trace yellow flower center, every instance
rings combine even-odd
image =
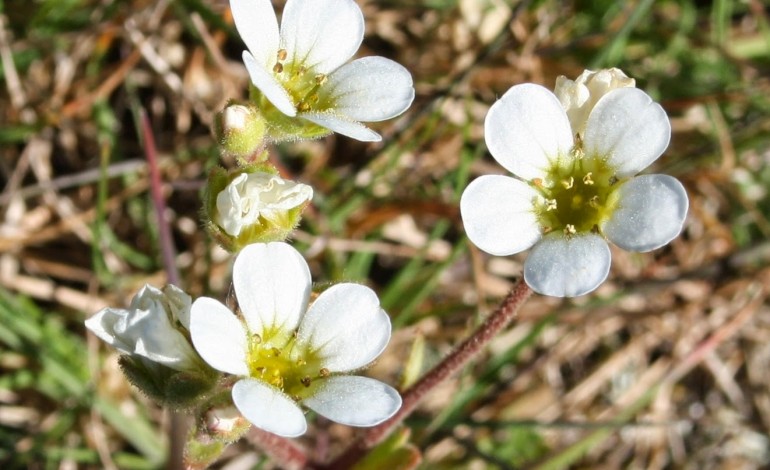
[[[325,74],[319,73],[315,73],[312,69],[308,69],[302,61],[297,61],[287,62],[287,54],[286,50],[282,49],[278,51],[276,63],[273,68],[273,72],[290,96],[298,111],[303,112],[326,109],[329,103],[320,103],[319,92],[322,86],[327,82],[328,78]]]
[[[536,202],[535,210],[544,233],[559,231],[568,236],[590,232],[599,233],[602,225],[609,219],[617,204],[617,197],[612,197],[621,182],[603,157],[583,155],[582,142],[578,141],[568,158],[560,158],[548,169],[546,178],[531,180],[531,185],[542,195],[542,199]]]
[[[296,344],[296,334],[287,335],[273,334],[267,332],[264,339],[255,333],[249,339],[247,361],[251,377],[261,380],[279,389],[298,401],[309,394],[311,386],[319,379],[329,376],[330,372],[321,366],[321,360],[316,354]]]

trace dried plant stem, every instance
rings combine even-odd
[[[374,427],[367,429],[360,438],[330,464],[321,466],[320,468],[340,470],[349,468],[364,456],[366,452],[387,438],[402,421],[412,413],[425,396],[439,384],[462,368],[477,354],[502,330],[514,319],[519,308],[528,298],[532,292],[524,281],[519,281],[513,288],[494,313],[467,339],[456,348],[440,363],[402,394],[403,402],[402,406],[396,414],[388,420]]]
[[[280,466],[280,468],[288,470],[298,470],[306,467],[307,459],[306,452],[292,440],[285,438],[252,426],[246,437],[253,445],[263,451],[272,461]]]
[[[178,286],[181,282],[175,262],[175,249],[169,224],[165,217],[166,211],[166,204],[163,196],[161,176],[158,166],[157,152],[150,122],[146,112],[142,109],[140,113],[141,131],[145,153],[149,168],[151,196],[158,223],[159,240],[161,253],[168,282]],[[186,434],[186,427],[185,416],[172,411],[170,418],[169,433],[170,443],[167,470],[179,470],[183,468],[182,459]]]

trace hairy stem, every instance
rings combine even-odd
[[[443,381],[461,369],[477,354],[502,330],[514,319],[518,310],[532,293],[528,286],[523,281],[519,281],[513,288],[494,313],[468,338],[451,352],[447,357],[402,394],[403,404],[399,411],[387,421],[366,430],[361,437],[331,463],[320,468],[340,470],[349,468],[365,455],[367,451],[386,439],[400,423],[412,413],[425,396]]]
[[[263,451],[274,462],[280,465],[282,469],[291,470],[299,470],[305,468],[307,461],[307,456],[305,451],[292,440],[285,438],[252,426],[247,435],[247,439],[256,447]]]

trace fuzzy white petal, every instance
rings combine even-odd
[[[400,395],[395,389],[379,381],[370,378],[354,376],[335,376],[321,381],[318,390],[311,396],[303,400],[304,404],[326,418],[336,422],[352,426],[373,426],[382,422],[394,415],[400,407],[402,402]]]
[[[275,64],[279,45],[279,34],[277,18],[270,0],[229,0],[235,25],[243,41],[258,64],[264,69],[268,69]]]
[[[611,91],[600,99],[589,116],[584,138],[584,148],[587,155],[594,155],[606,158],[610,166],[614,168],[618,177],[632,176],[648,166],[664,152],[669,143],[671,131],[670,123],[664,109],[641,90],[634,88],[619,88]]]
[[[236,375],[248,375],[248,368],[246,363],[247,347],[247,333],[240,321],[228,308],[215,299],[204,297],[200,297],[194,302],[191,309],[191,319],[190,332],[193,345],[200,355],[209,365],[218,370]]]
[[[233,402],[246,419],[259,428],[284,437],[296,437],[304,434],[307,428],[307,423],[302,411],[294,401],[276,388],[254,379],[245,379],[239,381],[233,386],[232,393]]]
[[[390,318],[381,308],[376,294],[366,286],[347,283],[332,286],[321,294],[307,312],[298,331],[298,341],[306,345],[320,357],[323,366],[333,372],[342,372],[349,371],[365,366],[375,359],[386,348],[391,332]]]
[[[531,84],[522,84],[510,88],[490,109],[485,120],[485,140],[492,155],[503,167],[521,178],[530,179],[543,177],[549,163],[568,155],[573,145],[573,138],[571,128],[565,112],[555,95],[542,86]]]
[[[532,289],[540,294],[558,297],[573,297],[589,293],[598,287],[606,278],[609,272],[611,257],[609,246],[601,236],[594,234],[584,234],[573,236],[568,238],[560,233],[553,233],[546,236],[534,246],[525,262],[524,269],[525,280]]]
[[[291,0],[286,3],[281,22],[281,45],[288,53],[287,62],[298,62],[317,73],[330,73],[351,58],[359,48],[364,36],[364,19],[361,10],[353,0]]]
[[[311,286],[311,278],[307,263],[298,251],[286,243],[274,242],[266,244],[252,244],[243,249],[236,259],[233,269],[233,284],[238,302],[250,332],[262,335],[263,339],[267,340],[263,333],[272,329],[287,334],[296,328],[307,305]]]
[[[688,198],[685,189],[677,179],[667,175],[643,175],[632,178],[618,189],[620,192],[618,206],[610,219],[603,227],[603,232],[609,240],[618,246],[629,251],[644,252],[658,248],[668,243],[680,233],[684,222],[688,207]]]
[[[498,256],[510,255],[528,249],[541,237],[541,231],[532,204],[539,196],[537,192],[527,184],[513,178],[499,175],[484,175],[471,182],[461,195],[460,208],[464,226],[470,240],[483,251]]]
[[[243,55],[244,63],[249,73],[252,82],[276,108],[286,115],[292,117],[296,116],[296,109],[289,95],[285,89],[275,78],[272,74],[262,66],[258,64],[250,52],[244,50]]]
[[[346,116],[356,121],[371,122],[386,120],[399,115],[409,107],[413,100],[415,94],[411,75],[404,67],[391,60],[381,57],[365,57],[344,65],[329,75],[327,83],[321,88],[319,105],[322,109],[325,101],[335,112]]]
[[[377,142],[381,141],[381,136],[377,133],[358,122],[351,120],[347,117],[329,112],[322,113],[300,113],[301,117],[330,130],[354,139],[365,142]]]

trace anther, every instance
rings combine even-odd
[[[304,359],[300,358],[299,358],[296,363],[299,366],[303,366],[307,364],[307,363]]]
[[[557,208],[557,203],[556,199],[546,199],[545,202],[546,207],[546,211],[556,210]]]
[[[273,72],[278,74],[283,72],[283,65],[279,62],[278,62],[274,65],[273,70]]]
[[[594,195],[588,202],[589,205],[593,208],[598,208],[599,204],[599,197],[598,195]]]
[[[306,112],[310,110],[311,108],[311,106],[307,103],[303,101],[297,106],[298,111],[302,112]]]
[[[257,345],[262,343],[262,339],[260,335],[258,334],[252,334],[251,339],[254,344],[258,344]]]
[[[327,75],[322,73],[320,73],[314,76],[316,82],[319,86],[325,84],[328,79]]]
[[[570,176],[568,179],[564,180],[561,182],[565,189],[571,189],[574,185],[574,177]]]
[[[572,235],[576,234],[576,230],[573,224],[567,224],[564,230],[565,235],[569,236]]]
[[[325,368],[321,368],[319,371],[319,375],[322,377],[327,377],[331,374],[330,373],[329,369]]]
[[[583,183],[586,185],[593,185],[594,183],[594,181],[592,179],[592,172],[588,172],[583,178]]]
[[[543,180],[540,178],[535,178],[531,181],[533,185],[539,188],[543,188]]]
[[[311,377],[310,376],[306,376],[299,380],[305,387],[309,387],[311,385],[312,381]]]
[[[282,61],[286,59],[287,57],[287,51],[284,49],[279,49],[277,52],[277,59],[280,61]]]
[[[609,178],[609,185],[611,186],[615,184],[619,181],[619,177],[618,179],[617,176],[614,175]]]
[[[274,356],[275,357],[279,357],[281,354],[281,350],[275,347],[271,350]]]

